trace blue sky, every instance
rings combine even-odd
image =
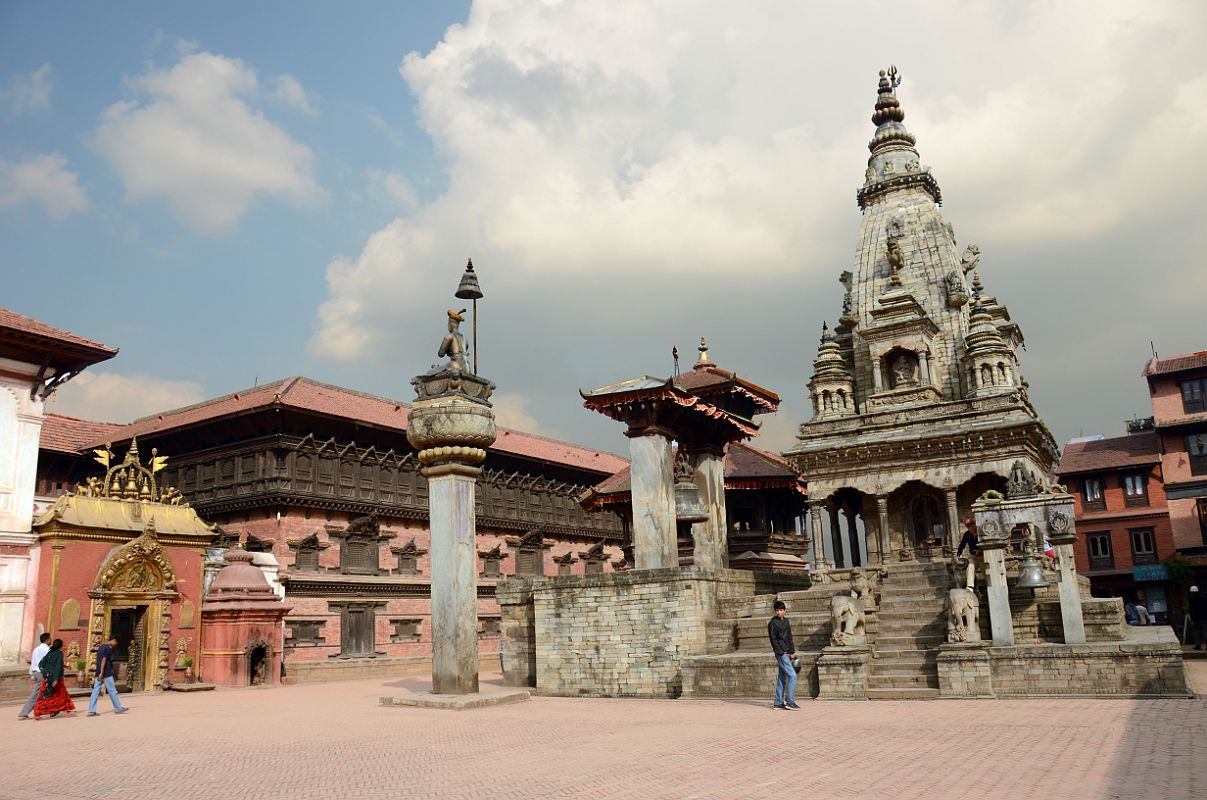
[[[1206,67],[1199,53],[1207,6],[1193,0],[960,3],[956,0],[846,4],[773,0],[736,6],[722,0],[586,3],[479,0],[473,3],[7,3],[0,6],[0,212],[5,306],[122,349],[119,357],[69,382],[48,410],[117,422],[296,373],[407,401],[410,377],[431,365],[464,259],[472,255],[482,280],[482,371],[499,385],[497,410],[503,423],[623,452],[619,426],[582,409],[576,391],[644,373],[668,374],[672,345],[689,355],[703,334],[715,360],[785,397],[761,443],[783,450],[809,412],[806,388],[821,322],[836,318],[860,223],[853,192],[863,182],[877,69],[897,63],[907,124],[944,192],[943,212],[961,243],[982,247],[981,277],[1027,333],[1022,368],[1037,407],[1060,441],[1080,433],[1121,434],[1121,420],[1148,410],[1140,372],[1153,340],[1164,355],[1203,349],[1207,186]]]
[[[405,52],[431,50],[449,25],[465,18],[467,2],[351,3],[277,2],[193,4],[134,3],[4,4],[0,9],[0,81],[7,84],[48,64],[49,101],[45,106],[5,114],[0,156],[12,162],[50,152],[64,157],[86,198],[87,209],[55,217],[34,203],[0,210],[0,235],[6,243],[5,305],[122,348],[113,370],[198,383],[216,393],[297,372],[343,373],[342,380],[356,382],[355,370],[314,364],[305,347],[315,327],[313,311],[324,298],[323,269],[334,253],[358,251],[369,234],[398,213],[389,196],[373,192],[365,174],[374,169],[405,174],[420,203],[438,194],[446,184],[439,154],[415,120],[414,99],[397,69]],[[216,234],[183,224],[160,198],[127,201],[122,179],[97,147],[96,132],[102,111],[113,104],[141,96],[128,81],[153,69],[171,68],[187,50],[242,60],[266,94],[278,76],[290,75],[302,85],[314,114],[257,97],[248,104],[313,153],[312,170],[318,196],[301,207],[259,195],[235,226]]]

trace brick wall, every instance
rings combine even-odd
[[[1066,479],[1069,493],[1074,497],[1077,539],[1073,546],[1077,570],[1083,573],[1104,567],[1090,566],[1087,535],[1105,533],[1110,535],[1113,569],[1130,570],[1134,564],[1129,530],[1151,527],[1154,536],[1155,558],[1157,562],[1173,554],[1176,545],[1164,488],[1162,467],[1158,465],[1146,465],[1134,469],[1107,471],[1090,475],[1073,475]],[[1124,485],[1124,476],[1142,470],[1147,471],[1147,504],[1142,506],[1127,506]],[[1083,481],[1091,476],[1103,482],[1104,511],[1084,509]]]

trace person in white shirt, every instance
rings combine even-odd
[[[50,633],[42,633],[39,639],[39,645],[32,651],[29,671],[33,687],[30,697],[22,708],[18,716],[19,721],[27,719],[37,700],[43,682],[43,678],[39,666],[41,661],[51,649],[49,643]]]

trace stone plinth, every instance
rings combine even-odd
[[[965,699],[984,698],[989,699],[994,697],[987,642],[966,642],[956,643],[948,642],[940,645],[937,665],[939,684],[939,697],[943,699]]]
[[[816,661],[818,680],[818,700],[866,700],[868,696],[867,690],[868,664],[870,653],[868,646],[837,647],[831,646],[822,649],[821,655]]]
[[[431,540],[430,544],[433,694],[465,694],[478,692],[477,571],[475,489],[480,464],[485,458],[485,448],[494,442],[496,432],[493,414],[487,402],[454,394],[435,396],[434,386],[445,392],[455,391],[450,382],[465,380],[459,373],[444,371],[418,377],[421,398],[413,406],[408,419],[407,438],[419,452],[422,473],[428,482]]]
[[[685,568],[555,577],[534,580],[532,589],[535,612],[537,691],[541,695],[674,698],[683,694],[683,659],[706,653],[707,622],[714,617],[719,598],[753,593],[755,579],[748,573],[728,570],[719,572]]]
[[[472,693],[444,694],[423,691],[380,697],[380,705],[390,707],[412,707],[461,711],[522,702],[530,698],[530,692],[526,689],[481,685],[477,691]]]
[[[225,555],[226,566],[217,573],[204,600],[202,608],[202,674],[207,681],[218,686],[233,687],[276,684],[279,678],[284,616],[291,610],[273,591],[262,571],[253,565],[253,554],[241,550],[230,550]]]

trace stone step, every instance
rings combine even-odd
[[[901,688],[915,687],[924,688],[938,688],[937,674],[933,676],[918,673],[904,674],[886,674],[877,673],[869,676],[868,681],[868,688],[888,688],[892,687]]]
[[[937,699],[940,691],[936,688],[886,688],[868,689],[867,695],[869,700],[928,700]]]
[[[937,663],[937,657],[934,651],[920,650],[904,650],[882,651],[878,649],[874,655],[874,662],[878,669],[898,667],[914,669]]]
[[[943,623],[921,624],[915,622],[908,624],[883,625],[879,627],[876,638],[878,642],[888,638],[910,638],[919,637],[928,638],[945,636],[947,626]]]
[[[878,650],[935,649],[946,640],[946,633],[908,636],[889,636],[881,635],[876,637],[875,644]]]

